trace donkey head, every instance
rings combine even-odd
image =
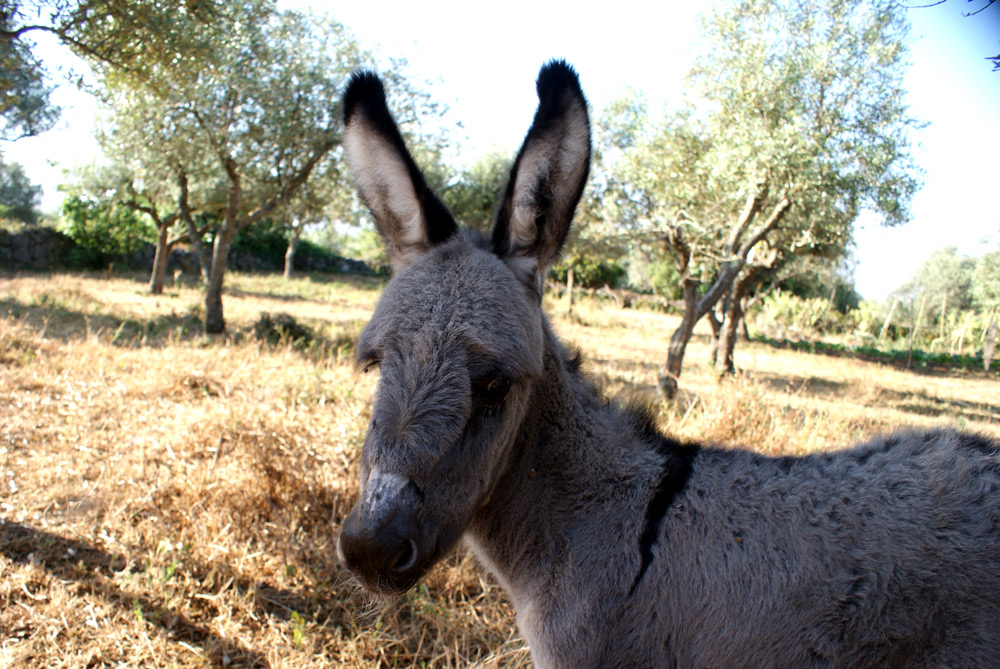
[[[588,111],[574,70],[563,62],[553,62],[542,68],[537,81],[539,106],[501,198],[491,241],[459,230],[449,211],[430,189],[410,155],[387,107],[383,86],[374,74],[354,75],[343,99],[345,152],[360,194],[373,215],[393,266],[393,275],[357,345],[357,362],[364,370],[379,367],[381,376],[362,453],[360,499],[344,521],[337,547],[342,559],[367,588],[388,593],[405,591],[457,542],[475,514],[487,503],[511,456],[543,365],[542,280],[561,250],[589,171],[590,141]]]

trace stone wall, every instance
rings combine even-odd
[[[0,267],[18,269],[23,268],[46,269],[63,265],[67,254],[74,242],[70,237],[49,227],[38,226],[36,227],[26,227],[16,234],[0,228]]]
[[[11,232],[0,228],[0,269],[48,269],[66,267],[68,254],[74,245],[74,240],[49,226],[24,227],[20,232]],[[296,271],[308,272],[313,271],[339,273],[352,273],[373,274],[372,270],[363,262],[333,255],[319,257],[303,254],[296,259]],[[283,262],[268,261],[245,252],[232,251],[228,259],[227,266],[238,271],[250,271],[267,272],[283,270]],[[183,274],[195,277],[201,272],[195,253],[182,249],[174,249],[168,261],[168,271],[180,270]],[[155,254],[155,245],[149,244],[125,260],[126,264],[151,271]]]

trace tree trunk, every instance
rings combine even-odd
[[[755,280],[757,272],[752,270],[735,282],[732,289],[721,331],[719,343],[719,351],[721,355],[716,359],[716,368],[719,375],[735,374],[734,354],[735,346],[739,332],[739,327],[744,315],[743,307],[745,296]]]
[[[178,203],[179,212],[186,225],[192,250],[198,259],[203,283],[209,283],[210,268],[207,256],[201,238],[201,234],[193,219],[188,200],[188,183],[186,171],[179,170],[177,174],[177,182],[179,190]]]
[[[690,339],[695,325],[699,317],[697,291],[698,283],[695,279],[686,278],[683,286],[685,306],[681,324],[673,334],[669,346],[665,372],[659,379],[659,390],[664,399],[671,400],[676,395],[678,380],[682,367],[686,346]]]
[[[168,241],[169,225],[158,225],[158,231],[153,265],[149,285],[149,292],[156,295],[162,294],[168,261],[172,248]]]
[[[992,320],[986,331],[984,350],[983,356],[985,373],[988,378],[992,361],[996,347],[998,336],[998,324],[996,320]]]
[[[711,328],[711,337],[710,360],[713,367],[716,363],[718,354],[720,334],[722,327],[722,323],[717,316],[714,308],[708,311],[707,315]]]
[[[737,306],[728,310],[722,329],[719,346],[720,354],[716,362],[716,369],[719,376],[735,374],[734,355],[735,344],[738,334],[738,323],[741,317],[737,312],[742,310]],[[738,304],[735,300],[733,304]]]
[[[291,227],[291,233],[286,251],[283,277],[287,280],[292,278],[294,267],[294,257],[301,234],[301,226],[296,224]]]
[[[219,230],[215,239],[208,283],[206,287],[205,308],[205,331],[209,334],[222,334],[225,329],[222,300],[223,284],[229,250],[238,230],[226,221]]]
[[[659,388],[662,396],[671,400],[675,394],[686,347],[697,321],[716,305],[719,300],[730,290],[739,273],[746,264],[747,257],[757,244],[776,228],[792,206],[792,202],[787,195],[782,196],[764,223],[740,245],[740,239],[760,211],[767,186],[761,192],[748,198],[746,205],[731,233],[726,249],[732,258],[723,263],[715,280],[699,300],[697,294],[698,281],[690,278],[684,278],[685,313],[681,325],[673,334],[668,352],[665,374],[659,378]],[[688,259],[681,275],[686,274],[692,251],[685,242],[674,248],[676,253]]]
[[[957,351],[957,355],[963,355],[964,347],[964,342],[969,323],[971,312],[967,312],[963,320],[961,329],[958,336]]]
[[[200,233],[193,221],[187,218],[188,234],[192,249],[198,259],[203,283],[207,284],[209,280],[211,269],[208,257],[201,239]]]

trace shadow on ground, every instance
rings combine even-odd
[[[1000,421],[1000,404],[983,401],[970,401],[939,397],[922,392],[909,393],[878,386],[871,389],[877,399],[868,401],[916,415],[934,417],[946,416],[951,417],[960,417],[970,420],[989,422]],[[788,374],[775,374],[763,372],[753,372],[753,378],[760,383],[777,392],[786,392],[794,394],[802,394],[827,400],[845,397],[852,391],[849,384],[819,377]]]
[[[126,569],[137,570],[126,556],[106,552],[86,542],[68,538],[19,523],[5,522],[0,527],[0,554],[16,564],[36,563],[65,583],[78,583],[89,592],[126,611],[133,611],[140,607],[147,624],[159,627],[174,640],[181,641],[202,648],[211,666],[222,667],[234,666],[265,667],[270,666],[263,654],[218,634],[205,625],[185,615],[157,597],[125,591],[112,581],[114,576]],[[289,621],[294,611],[304,615],[317,607],[315,595],[280,588],[244,577],[220,564],[209,565],[188,559],[184,570],[203,581],[210,573],[220,577],[219,582],[228,583],[253,603],[254,615]],[[199,600],[186,602],[187,606],[197,608]]]

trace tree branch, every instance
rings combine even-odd
[[[792,203],[788,196],[784,195],[763,225],[752,235],[743,244],[740,249],[739,255],[744,259],[748,256],[753,247],[763,239],[778,225],[790,208]]]
[[[240,176],[236,168],[235,160],[227,156],[223,160],[223,165],[231,183],[226,209],[225,218],[225,224],[232,224],[238,230],[240,226],[237,224],[239,211],[241,204],[241,183]]]
[[[135,71],[123,63],[79,40],[71,36],[63,29],[50,26],[34,25],[25,25],[15,30],[0,30],[0,39],[12,42],[27,33],[36,31],[45,32],[53,35],[66,44],[93,58],[126,72]]]
[[[970,17],[976,15],[980,13],[992,5],[993,5],[996,0],[988,0],[988,2],[982,7],[972,12],[967,13],[963,12],[963,17]]]
[[[238,227],[244,228],[264,218],[276,208],[288,200],[301,185],[307,181],[312,171],[321,158],[336,146],[339,141],[335,138],[331,137],[317,146],[307,162],[294,176],[285,183],[281,190],[254,212],[246,217]]]
[[[758,192],[749,196],[748,197],[736,225],[732,230],[726,245],[726,253],[730,256],[734,254],[736,247],[740,239],[763,205],[764,198],[766,195],[766,186]]]

